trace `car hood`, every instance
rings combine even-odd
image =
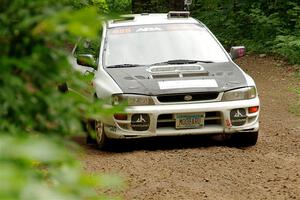
[[[220,92],[237,88],[246,87],[247,83],[244,73],[233,63],[228,62],[224,63],[216,63],[185,65],[170,65],[147,67],[116,68],[105,68],[107,72],[118,85],[124,93],[134,94],[151,95],[177,94],[184,93]]]

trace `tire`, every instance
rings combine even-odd
[[[88,145],[92,145],[96,144],[96,140],[92,137],[92,131],[96,130],[95,129],[95,121],[93,120],[89,120],[85,122],[83,122],[84,124],[84,129],[86,133],[86,142]]]
[[[259,132],[258,131],[256,132],[241,132],[233,134],[231,139],[230,139],[232,144],[237,147],[248,147],[256,145],[256,144],[258,140],[258,136]]]
[[[104,131],[104,126],[102,122],[100,121],[95,121],[95,125],[96,141],[96,145],[98,149],[103,150],[107,148],[108,146],[109,139],[107,137]]]

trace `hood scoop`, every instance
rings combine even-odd
[[[153,74],[160,73],[167,73],[184,72],[197,72],[204,71],[204,68],[200,65],[186,65],[182,66],[174,65],[170,65],[166,66],[154,66],[147,69],[147,71],[148,71]]]
[[[183,66],[174,65],[170,66],[156,66],[148,68],[147,71],[150,72],[153,79],[157,79],[174,78],[193,77],[204,76],[208,76],[209,74],[209,72],[205,71],[203,67],[200,65],[185,65]]]
[[[209,74],[208,72],[205,72],[201,73],[182,73],[166,74],[153,74],[152,77],[154,79],[159,79],[174,78],[180,78],[195,77],[204,76],[208,76]]]

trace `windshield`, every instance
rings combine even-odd
[[[111,66],[127,64],[134,65],[150,65],[155,63],[164,62],[171,60],[176,60],[180,59],[185,60],[194,60],[218,62],[228,62],[228,59],[220,46],[206,29],[196,24],[167,24],[165,25],[153,25],[141,26],[121,27],[109,29],[108,28],[106,45],[104,53],[104,60],[105,66]]]

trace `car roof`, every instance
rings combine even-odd
[[[150,14],[146,13],[144,14],[138,14],[124,15],[122,16],[126,18],[123,20],[112,20],[108,21],[107,26],[109,28],[121,27],[128,26],[147,25],[154,24],[176,24],[180,23],[187,24],[198,24],[203,25],[202,23],[191,17],[178,18],[174,17],[175,18],[170,18],[168,17],[168,13],[154,14]]]

